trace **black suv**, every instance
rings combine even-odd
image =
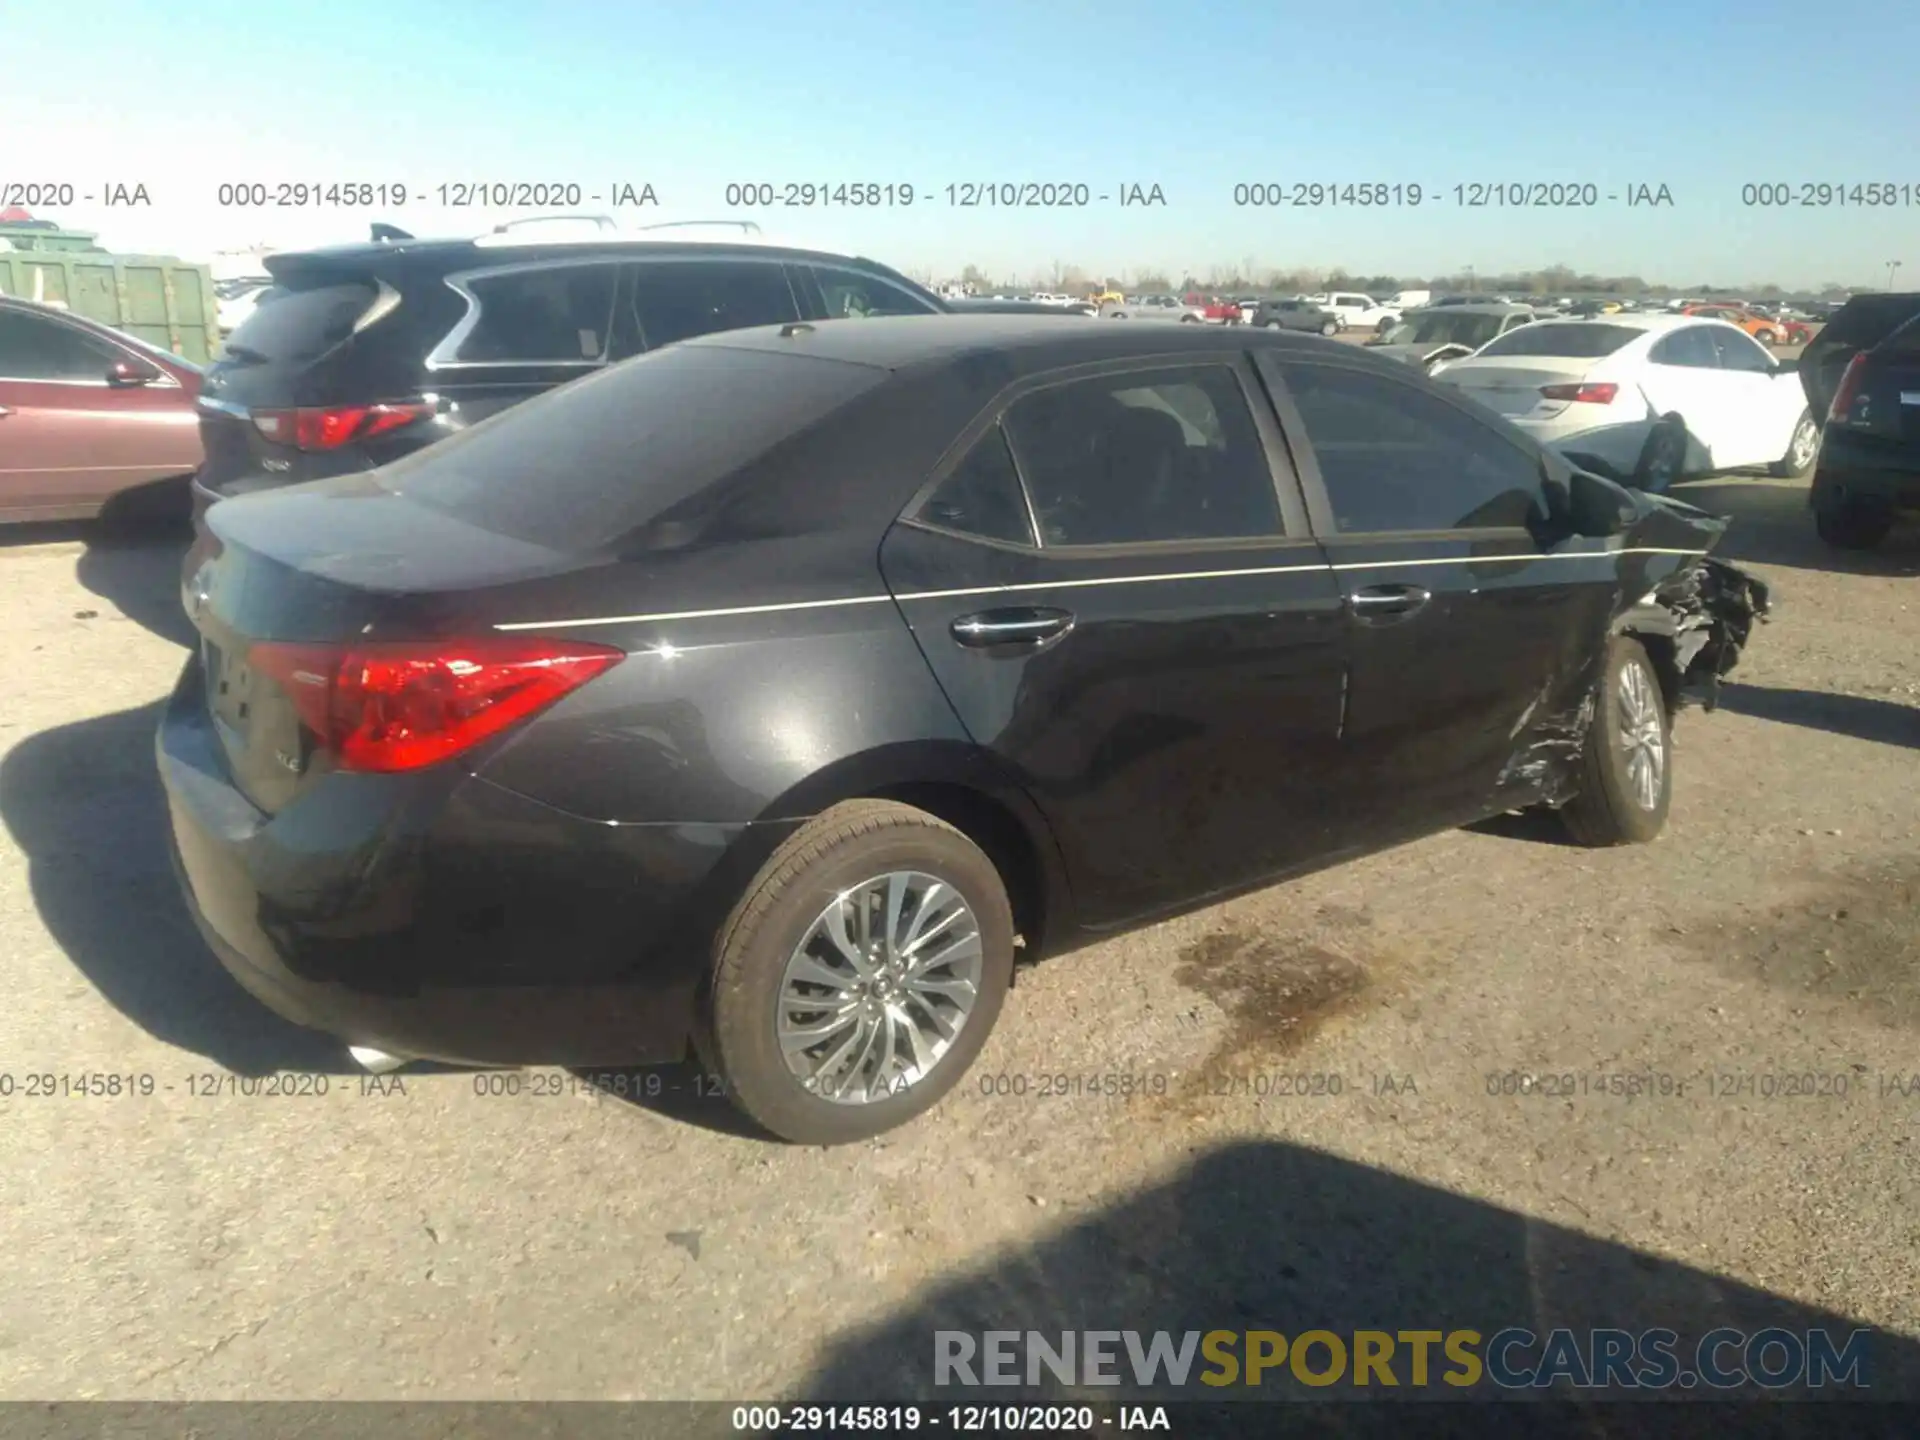
[[[1841,549],[1868,549],[1880,543],[1900,515],[1920,512],[1920,293],[1861,296],[1848,301],[1808,344],[1799,361],[1799,374],[1812,414],[1826,421],[1808,500],[1821,539]]]
[[[198,408],[205,458],[194,483],[195,516],[218,498],[380,466],[563,383],[672,342],[713,331],[832,318],[947,313],[950,308],[914,281],[875,261],[742,239],[719,240],[627,233],[560,240],[507,230],[476,239],[421,240],[377,226],[373,242],[273,256],[266,262],[274,283],[208,371]]]

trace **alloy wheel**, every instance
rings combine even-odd
[[[1789,461],[1796,474],[1811,464],[1819,443],[1819,430],[1810,416],[1805,416],[1797,425],[1790,446]]]
[[[1625,754],[1628,786],[1635,802],[1643,810],[1652,811],[1658,808],[1665,771],[1667,742],[1663,725],[1661,703],[1655,683],[1644,665],[1632,660],[1619,671],[1617,698],[1620,744]]]
[[[980,928],[968,903],[952,885],[926,873],[902,870],[867,879],[837,895],[816,918],[791,953],[781,979],[775,1023],[778,1044],[792,1074],[812,1093],[839,1104],[865,1104],[895,1096],[926,1078],[937,1067],[972,1014],[979,996],[983,955]]]

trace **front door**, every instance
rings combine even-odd
[[[1339,723],[1346,641],[1339,586],[1312,538],[1272,413],[1241,355],[1089,367],[1026,384],[979,420],[881,551],[886,580],[941,685],[973,740],[995,753],[1046,814],[1066,861],[1082,923],[1099,926],[1143,916],[1302,865],[1326,853],[1338,806]]]
[[[1373,848],[1528,802],[1565,752],[1564,732],[1593,678],[1582,669],[1610,621],[1615,589],[1612,556],[1588,540],[1543,548],[1530,527],[1545,518],[1540,456],[1500,428],[1426,388],[1340,362],[1290,360],[1268,364],[1290,437],[1297,433],[1307,501],[1340,581],[1348,613],[1351,666],[1340,767],[1353,781],[1343,840],[1351,849]]]

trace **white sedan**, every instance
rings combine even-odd
[[[1618,314],[1591,319],[1543,321],[1511,331],[1445,368],[1442,378],[1562,453],[1593,455],[1646,491],[1661,492],[1678,479],[1764,465],[1776,476],[1801,476],[1812,466],[1822,430],[1810,412],[1794,361],[1782,362],[1731,323],[1687,316]]]

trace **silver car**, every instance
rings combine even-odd
[[[1499,336],[1539,318],[1531,307],[1509,304],[1459,304],[1409,311],[1402,321],[1367,343],[1374,353],[1426,368],[1429,374],[1447,362],[1469,355]]]
[[[1200,307],[1189,305],[1172,295],[1147,295],[1134,297],[1119,303],[1109,303],[1100,309],[1101,318],[1162,320],[1189,323],[1204,323],[1205,311]]]

